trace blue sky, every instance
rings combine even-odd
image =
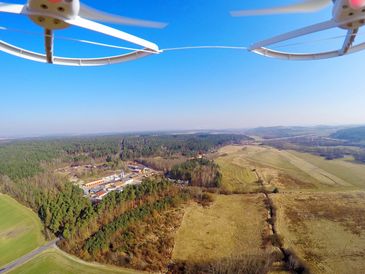
[[[0,137],[54,134],[68,134],[155,130],[244,128],[248,127],[282,125],[365,124],[365,90],[362,84],[364,69],[365,52],[340,58],[320,61],[298,62],[269,59],[245,51],[208,49],[185,51],[169,52],[123,64],[92,68],[79,68],[55,66],[35,63],[0,53],[1,69]],[[255,8],[291,2],[287,1],[201,0],[111,0],[107,1],[87,0],[86,5],[125,16],[169,22],[168,27],[161,30],[119,26],[115,27],[155,42],[162,48],[196,45],[221,45],[246,46],[257,41],[297,28],[329,19],[331,12],[330,8],[315,14],[236,18],[230,17],[229,10]],[[56,39],[55,52],[57,56],[97,56],[119,54],[120,50],[87,45]],[[0,31],[1,39],[23,47],[42,52],[43,38],[37,35]],[[125,45],[117,40],[82,30],[73,28],[57,32],[56,36],[64,36],[120,45]],[[34,25],[26,18],[0,14],[0,26],[41,33],[41,29]],[[340,47],[341,40],[305,44],[300,47],[288,47],[287,50],[319,50]],[[304,38],[296,41],[309,42],[344,34],[338,30]],[[23,1],[10,1],[15,4]]]

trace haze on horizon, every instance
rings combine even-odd
[[[70,68],[33,63],[0,53],[0,59],[4,65],[1,72],[0,138],[10,137],[65,134],[81,134],[115,132],[174,130],[237,129],[264,126],[293,126],[365,124],[365,93],[362,85],[364,52],[335,59],[306,62],[296,62],[273,60],[242,51],[222,50],[196,50],[166,53],[124,64],[95,68]],[[229,45],[244,46],[286,31],[327,20],[330,16],[330,9],[314,14],[276,16],[241,18],[231,18],[228,11],[248,7],[261,7],[265,4],[231,0],[219,1],[187,1],[183,4],[176,0],[157,4],[147,0],[126,0],[120,5],[114,1],[112,7],[105,7],[99,0],[85,1],[87,5],[128,16],[163,21],[171,23],[166,29],[158,30],[117,26],[121,29],[158,43],[161,48],[191,45]],[[80,45],[73,42],[56,40],[56,55],[104,55],[121,53],[116,50]],[[1,32],[3,40],[41,52],[43,45],[42,37],[22,35],[18,33]],[[59,31],[59,35],[115,44],[115,40],[77,29]],[[3,15],[3,26],[39,32],[42,31],[26,18],[19,19],[10,15]],[[311,50],[339,47],[340,41],[331,40],[324,43],[310,45]],[[339,31],[308,38],[314,40],[338,35]],[[11,2],[18,3],[25,2],[18,0]]]

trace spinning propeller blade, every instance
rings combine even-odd
[[[91,8],[83,4],[81,4],[81,6],[79,16],[84,18],[87,19],[104,22],[109,23],[113,23],[127,25],[143,27],[156,28],[162,28],[166,27],[167,24],[158,22],[148,21],[136,19],[125,17],[120,16],[107,13]]]
[[[106,35],[121,39],[129,42],[146,48],[156,52],[159,52],[159,47],[155,44],[140,38],[124,32],[112,28],[92,21],[84,18],[79,17],[74,19],[65,20],[66,23],[83,28],[97,32],[102,33]]]
[[[24,5],[12,4],[11,4],[0,2],[0,12],[10,13],[17,14],[21,14],[25,11],[25,7]]]
[[[300,13],[305,13],[314,12],[322,9],[331,4],[333,2],[330,0],[306,0],[299,3],[286,6],[283,6],[265,9],[253,10],[247,10],[235,11],[231,12],[232,17],[233,16],[252,16],[265,15],[277,14]]]

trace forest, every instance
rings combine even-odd
[[[72,164],[82,159],[86,160],[105,158],[109,155],[113,155],[118,154],[121,137],[113,136],[108,136],[104,137],[83,137],[75,138],[53,139],[39,139],[15,141],[0,145],[0,175],[6,175],[13,179],[17,179],[28,178],[47,170],[47,165],[56,165],[60,163],[68,163]]]
[[[124,138],[121,143],[121,153],[120,155],[122,160],[135,159],[153,156],[170,157],[177,154],[185,156],[194,156],[198,153],[206,153],[224,145],[235,144],[239,144],[243,141],[252,140],[251,138],[244,135],[232,134],[198,134],[184,135],[169,135],[155,136],[151,135],[147,136],[129,137]]]
[[[200,159],[192,159],[185,162],[181,164],[175,165],[167,175],[169,178],[177,180],[188,181],[190,186],[205,187],[220,187],[222,178],[222,176],[219,170],[219,166],[212,161],[202,158]]]
[[[142,136],[122,135],[90,137],[79,137],[40,139],[23,140],[6,143],[0,145],[0,175],[5,175],[15,180],[32,177],[49,169],[60,164],[65,163],[72,165],[87,163],[91,161],[104,161],[113,157],[117,157],[123,160],[134,160],[144,156],[170,156],[175,154],[194,155],[200,152],[208,152],[226,144],[237,144],[250,138],[244,135],[216,134],[190,134],[186,135],[146,135]]]
[[[190,199],[189,191],[177,187],[168,181],[162,178],[154,178],[143,181],[141,185],[129,186],[122,192],[111,192],[102,202],[91,207],[89,211],[84,211],[79,217],[73,230],[68,227],[67,234],[64,233],[60,246],[66,251],[80,257],[85,260],[89,260],[126,266],[132,266],[144,270],[162,270],[156,269],[155,265],[163,266],[159,260],[167,258],[157,256],[153,258],[150,257],[148,262],[145,255],[152,250],[145,249],[141,252],[136,252],[137,244],[130,235],[130,228],[143,221],[144,223],[148,218],[152,224],[160,214],[165,214],[167,210],[178,207],[183,203]],[[165,235],[161,235],[159,239],[162,241]],[[156,255],[160,252],[154,252]]]

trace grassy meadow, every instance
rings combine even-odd
[[[11,262],[37,248],[43,245],[45,242],[42,232],[42,225],[37,215],[31,210],[23,206],[13,199],[6,195],[0,194],[0,266],[3,266]]]
[[[313,273],[359,273],[365,273],[365,265],[364,261],[365,255],[365,220],[364,216],[365,200],[365,192],[345,192],[347,193],[336,192],[332,193],[320,193],[284,194],[276,194],[271,196],[277,208],[277,228],[283,239],[285,247],[293,249],[297,255],[305,261]]]
[[[51,249],[42,253],[30,261],[8,273],[15,274],[37,274],[41,273],[68,274],[77,274],[81,273],[96,274],[102,273],[109,274],[115,273],[126,274],[131,274],[144,273],[132,270],[124,269],[112,266],[106,266],[98,264],[90,263],[85,262],[56,249]]]
[[[173,256],[173,261],[188,261],[194,263],[202,263],[220,259],[234,255],[243,254],[254,255],[260,250],[262,243],[262,234],[265,227],[265,220],[267,213],[263,206],[263,195],[259,194],[253,195],[216,195],[215,200],[211,206],[206,208],[196,204],[191,204],[186,210],[182,224],[176,235]]]

